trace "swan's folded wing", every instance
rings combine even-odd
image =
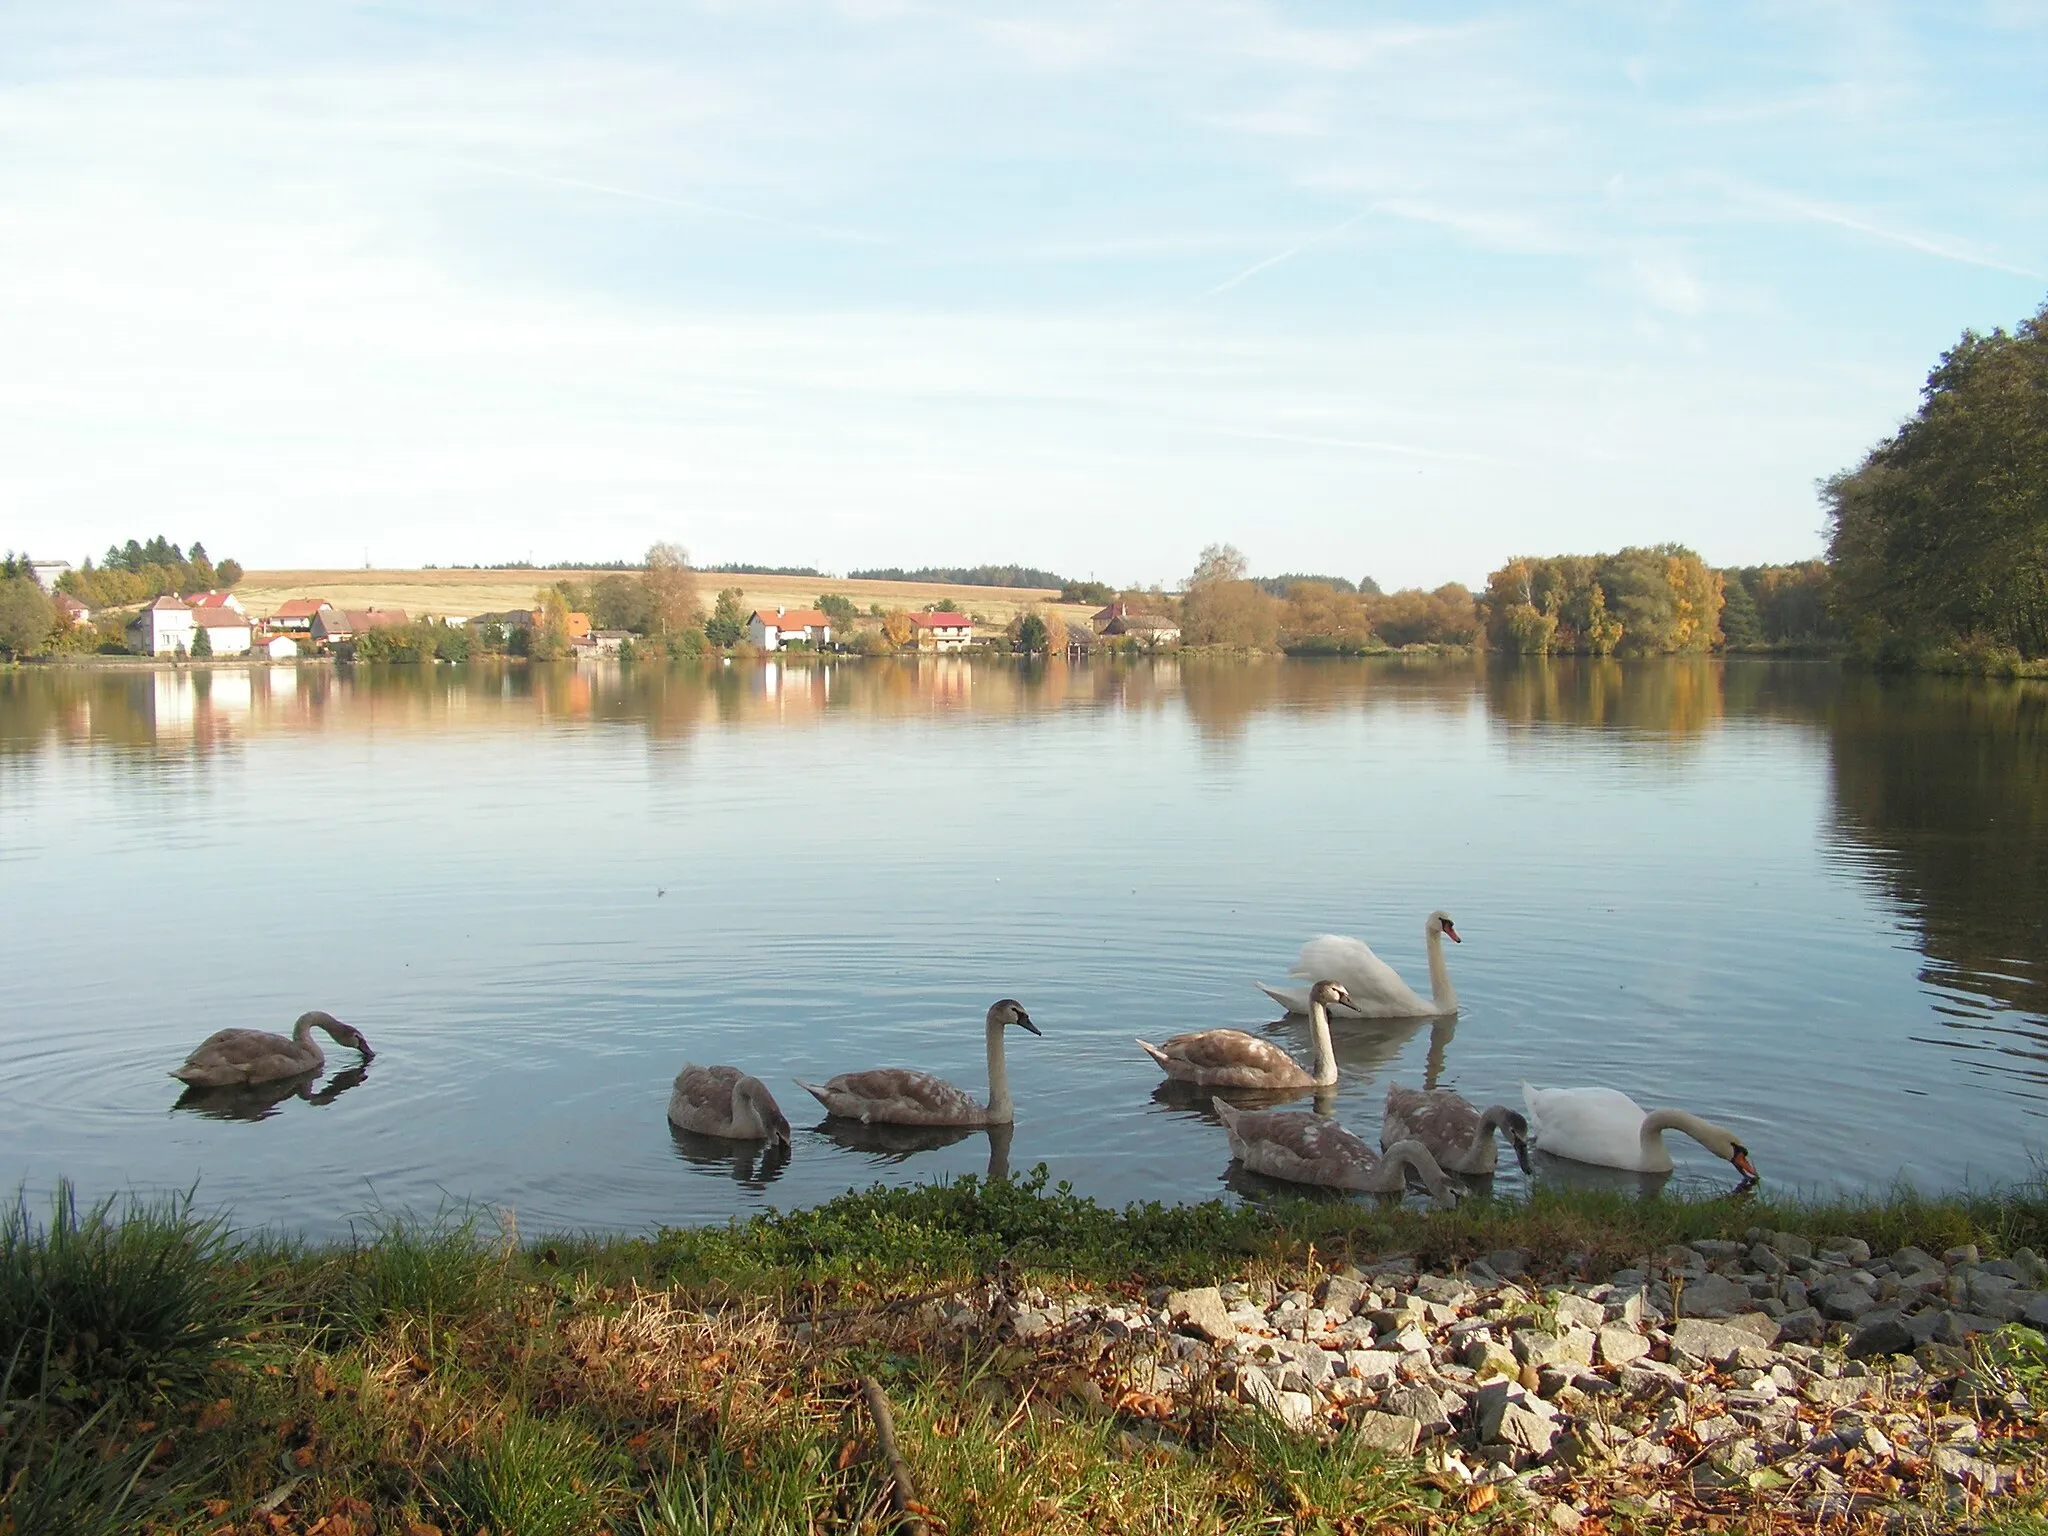
[[[1250,1146],[1255,1143],[1280,1152],[1304,1166],[1318,1165],[1369,1168],[1375,1161],[1373,1152],[1360,1138],[1333,1119],[1302,1111],[1266,1110],[1240,1113],[1232,1129],[1232,1138]]]
[[[1174,1036],[1163,1043],[1160,1050],[1203,1070],[1245,1068],[1268,1072],[1290,1068],[1299,1069],[1299,1064],[1279,1046],[1239,1030],[1218,1029]]]
[[[741,1074],[732,1066],[718,1065],[709,1067],[687,1064],[675,1080],[671,1103],[671,1119],[681,1107],[708,1121],[727,1124],[733,1117],[733,1095]]]
[[[911,1069],[877,1069],[837,1075],[824,1086],[831,1095],[860,1101],[868,1117],[907,1123],[946,1123],[981,1114],[982,1106],[966,1092],[933,1074]]]
[[[1364,943],[1356,938],[1321,934],[1303,945],[1291,974],[1310,981],[1336,980],[1357,996],[1407,991],[1399,975]]]
[[[1424,1091],[1392,1085],[1388,1091],[1380,1136],[1382,1149],[1404,1139],[1420,1140],[1437,1160],[1469,1147],[1479,1131],[1481,1115],[1474,1106],[1450,1090]]]

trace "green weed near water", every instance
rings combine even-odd
[[[117,1389],[183,1390],[196,1384],[217,1363],[223,1343],[248,1328],[257,1311],[249,1279],[232,1262],[237,1248],[221,1219],[195,1215],[190,1194],[156,1201],[131,1200],[117,1212],[113,1198],[81,1210],[69,1182],[59,1182],[46,1223],[32,1218],[23,1194],[0,1217],[0,1358],[14,1363],[7,1376],[7,1392],[100,1398]]]
[[[393,1321],[406,1320],[423,1328],[430,1342],[487,1307],[504,1289],[510,1254],[507,1245],[487,1241],[474,1210],[440,1211],[429,1219],[380,1212],[366,1222],[367,1230],[330,1261],[336,1273],[319,1279],[316,1309],[325,1322],[357,1337],[366,1336]]]
[[[441,1501],[477,1528],[523,1536],[577,1536],[598,1528],[623,1500],[622,1460],[570,1423],[536,1420],[516,1413],[497,1432],[483,1435],[467,1453],[450,1459],[431,1477]]]

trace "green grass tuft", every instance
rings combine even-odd
[[[402,1319],[418,1322],[430,1337],[475,1315],[497,1297],[505,1283],[507,1251],[485,1240],[475,1211],[464,1209],[455,1213],[440,1211],[428,1219],[378,1212],[339,1258],[340,1284],[326,1288],[325,1321],[357,1336],[366,1336],[390,1322]]]
[[[195,1215],[189,1194],[158,1201],[131,1200],[117,1217],[111,1198],[81,1211],[69,1182],[59,1182],[46,1224],[33,1219],[22,1194],[0,1217],[0,1357],[17,1363],[6,1379],[12,1392],[103,1397],[112,1389],[134,1387],[185,1390],[197,1385],[218,1361],[221,1343],[248,1327],[255,1311],[251,1286],[232,1263],[236,1250],[221,1219]]]
[[[574,1536],[601,1527],[619,1500],[620,1472],[616,1458],[603,1452],[588,1436],[569,1425],[514,1414],[499,1431],[478,1441],[468,1453],[443,1465],[433,1480],[442,1502],[478,1529],[521,1536]]]

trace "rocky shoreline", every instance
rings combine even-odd
[[[1400,1257],[1330,1270],[1309,1290],[1240,1282],[1127,1299],[998,1286],[925,1306],[928,1322],[947,1330],[990,1330],[1036,1351],[1068,1399],[1164,1421],[1234,1403],[1302,1432],[1352,1435],[1389,1454],[1421,1457],[1422,1474],[1477,1508],[1506,1495],[1562,1531],[1578,1531],[1592,1516],[1675,1523],[1688,1511],[1766,1510],[1877,1529],[1937,1529],[1995,1496],[2040,1486],[2048,1451],[2037,1409],[2007,1373],[1986,1369],[1972,1341],[2012,1323],[2048,1331],[2048,1266],[2029,1249],[1987,1262],[1970,1246],[1937,1257],[1912,1247],[1878,1258],[1865,1242],[1752,1229],[1745,1238],[1674,1245],[1596,1280],[1582,1264],[1535,1276],[1526,1253],[1510,1249],[1440,1274]]]

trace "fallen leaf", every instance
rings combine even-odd
[[[223,1398],[203,1405],[199,1408],[195,1421],[195,1429],[202,1433],[217,1429],[229,1423],[233,1416],[233,1404],[231,1399]]]
[[[1496,1488],[1490,1484],[1483,1484],[1471,1489],[1466,1498],[1465,1505],[1468,1513],[1476,1513],[1492,1505],[1498,1497]]]

